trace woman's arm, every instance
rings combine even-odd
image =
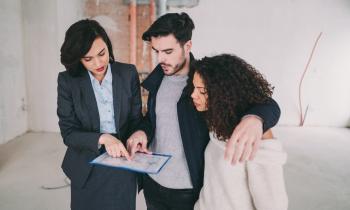
[[[263,140],[261,143],[261,147],[257,153],[256,158],[252,161],[247,162],[248,185],[255,206],[257,210],[286,210],[288,207],[288,199],[285,187],[284,177],[283,170],[283,166],[286,161],[286,153],[282,149],[281,143],[277,140]]]
[[[73,148],[79,150],[86,149],[98,153],[98,140],[102,134],[100,133],[84,131],[80,122],[77,118],[74,108],[72,96],[71,87],[68,81],[67,74],[59,73],[58,78],[58,85],[57,90],[58,94],[57,99],[57,113],[59,120],[59,125],[62,137],[65,145]]]

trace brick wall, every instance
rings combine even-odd
[[[103,1],[90,0],[86,0],[84,7],[84,17],[96,19],[105,29],[111,40],[113,48],[113,52],[116,60],[121,62],[130,63],[129,59],[130,55],[130,24],[129,5],[123,3],[123,0],[107,0]],[[152,69],[151,58],[151,47],[142,41],[142,34],[150,25],[150,12],[149,5],[145,4],[137,5],[137,52],[136,66],[139,73],[140,79],[142,81],[146,78]],[[143,107],[143,111],[146,112],[146,103],[148,94],[145,90],[141,89],[142,93]]]
[[[128,5],[123,4],[123,0],[111,0],[105,1],[85,0],[84,16],[89,18],[93,18],[100,22],[107,32],[111,40],[113,47],[113,52],[116,60],[123,62],[129,62],[129,9]],[[107,27],[105,26],[109,25],[106,20],[112,20],[115,24],[115,28]]]

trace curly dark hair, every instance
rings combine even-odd
[[[207,110],[204,114],[210,130],[215,132],[219,140],[225,140],[230,138],[233,129],[239,122],[244,113],[255,104],[264,103],[270,99],[274,88],[270,85],[256,69],[242,59],[234,55],[224,54],[214,56],[212,57],[205,57],[202,59],[195,62],[192,66],[202,79],[208,95]]]

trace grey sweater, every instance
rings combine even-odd
[[[151,145],[151,151],[158,153],[170,154],[172,156],[168,162],[158,174],[154,175],[150,175],[153,180],[165,187],[175,189],[187,189],[192,187],[189,171],[184,152],[180,131],[177,112],[177,102],[178,102],[186,83],[188,76],[178,76],[175,75],[171,76],[164,76],[156,97],[156,125],[155,136]]]

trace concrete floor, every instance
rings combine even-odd
[[[61,186],[66,184],[64,180],[65,176],[61,169],[61,164],[64,154],[66,148],[62,141],[61,136],[57,133],[28,133],[0,146],[0,210],[66,210],[70,209],[70,188],[66,187],[61,189],[51,190],[43,190],[42,186],[48,187]],[[141,192],[137,198],[137,210],[146,210],[145,201]]]
[[[285,175],[290,204],[290,210],[350,210],[350,169],[349,165],[350,159],[350,129],[277,127],[274,131],[276,137],[283,141],[286,150],[288,154],[288,161],[285,167]],[[64,185],[64,175],[60,167],[65,149],[59,134],[55,133],[28,133],[0,146],[0,210],[64,210],[69,209],[70,196],[69,187],[55,190],[43,190],[41,186],[57,186]],[[146,210],[145,204],[142,193],[137,197],[137,210]]]

